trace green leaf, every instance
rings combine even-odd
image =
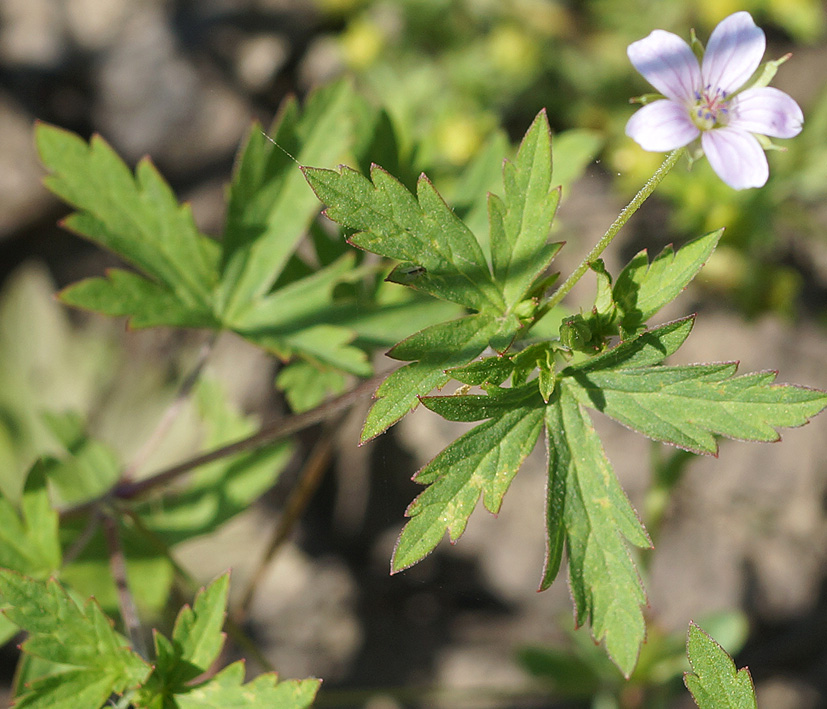
[[[143,272],[153,285],[138,284],[135,277],[129,283],[124,279],[100,280],[77,291],[71,288],[63,292],[67,301],[82,307],[115,309],[125,292],[131,297],[142,289],[153,294],[151,302],[135,314],[153,322],[165,322],[157,306],[158,301],[167,298],[179,304],[170,313],[169,324],[180,325],[182,309],[198,314],[199,322],[211,319],[212,291],[217,281],[219,250],[218,244],[198,231],[189,207],[179,205],[170,188],[148,160],[141,160],[133,174],[102,138],[94,136],[89,144],[68,131],[41,123],[36,126],[36,142],[42,162],[51,173],[45,180],[47,187],[78,210],[63,222],[66,227],[112,251]]]
[[[307,167],[303,168],[307,181],[327,208],[325,212],[329,218],[346,227],[360,231],[350,238],[350,242],[365,250],[403,262],[388,276],[389,280],[407,285],[442,299],[462,304],[481,312],[501,313],[504,307],[501,294],[495,286],[481,247],[474,236],[445,203],[425,176],[419,178],[416,198],[399,182],[378,166],[372,167],[370,180],[353,170],[343,166],[337,171]]]
[[[569,391],[569,387],[562,383],[557,394],[546,409],[546,423],[549,439],[549,482],[547,490],[547,517],[548,539],[546,566],[541,589],[548,588],[559,570],[564,543],[569,561],[570,588],[574,600],[577,624],[590,623],[595,642],[604,641],[608,654],[627,678],[634,668],[646,632],[641,606],[647,602],[644,590],[624,539],[638,547],[651,548],[651,542],[618,482],[590,420]]]
[[[224,621],[229,589],[229,574],[224,574],[197,593],[192,608],[184,606],[177,616],[173,630],[172,640],[180,654],[180,659],[199,671],[187,678],[183,681],[188,681],[208,670],[219,654],[224,642],[224,635],[221,631]]]
[[[81,609],[55,580],[39,581],[5,569],[0,569],[0,606],[9,619],[28,632],[29,636],[22,646],[23,651],[46,660],[76,668],[66,679],[84,700],[71,705],[79,709],[99,709],[113,692],[119,694],[143,681],[150,671],[150,667],[128,647],[128,641],[113,630],[112,624],[94,600],[89,600]],[[34,682],[20,700],[22,706],[53,706],[49,703],[54,697],[55,705],[69,706],[66,699],[68,691],[55,676],[39,682]]]
[[[239,159],[230,189],[227,220],[223,237],[222,280],[219,309],[225,321],[236,321],[250,305],[269,291],[318,209],[317,201],[307,189],[299,165],[335,163],[343,154],[352,138],[354,91],[348,82],[339,80],[311,94],[301,114],[295,101],[287,101],[273,127],[275,144],[265,136],[258,125],[253,125]]]
[[[535,407],[524,407],[511,410],[474,428],[450,445],[416,475],[415,481],[429,486],[409,507],[405,515],[411,518],[402,532],[394,552],[391,567],[393,572],[398,572],[414,564],[432,551],[448,531],[451,542],[456,542],[463,532],[469,517],[481,496],[486,509],[495,514],[499,511],[504,494],[522,463],[534,447],[542,427],[543,415],[542,409]]]
[[[291,458],[293,447],[290,441],[282,441],[265,446],[253,451],[232,456],[198,468],[190,477],[187,485],[161,500],[154,500],[143,503],[137,508],[146,527],[169,546],[212,532],[236,515],[248,509],[250,505],[274,485]],[[230,406],[223,392],[216,382],[202,379],[196,391],[199,414],[206,422],[207,434],[204,446],[209,450],[242,438],[253,432],[256,427],[253,419],[243,417]]]
[[[14,709],[95,709],[106,706],[112,692],[113,681],[109,674],[96,668],[63,671],[39,678],[26,684],[25,693],[15,698]]]
[[[361,436],[362,441],[366,441],[378,435],[419,404],[419,397],[445,385],[449,378],[446,369],[462,365],[479,355],[499,329],[499,324],[492,318],[480,313],[426,328],[403,341],[390,351],[389,355],[396,358],[417,360],[391,373],[381,384],[374,395],[376,400],[368,414]]]
[[[58,516],[49,499],[44,464],[38,461],[30,471],[25,484],[19,512],[0,494],[0,567],[14,570],[36,578],[46,578],[61,567],[61,552],[58,534]]]
[[[693,672],[684,673],[684,683],[691,693],[699,709],[756,709],[757,705],[752,679],[747,667],[737,671],[732,659],[721,646],[694,623],[690,623],[687,636],[687,652]]]
[[[299,413],[309,410],[319,405],[331,394],[339,394],[344,391],[346,384],[346,377],[338,371],[320,368],[304,361],[295,361],[282,369],[276,379],[276,386],[285,393],[288,403],[293,411]]]
[[[189,307],[170,289],[134,273],[120,269],[109,269],[105,278],[101,277],[88,278],[67,287],[60,292],[58,298],[65,304],[116,317],[122,316],[129,317],[129,326],[136,329],[158,326],[213,328],[219,326],[213,314],[200,306]]]
[[[567,381],[573,394],[581,404],[589,406],[650,437],[694,452],[716,454],[718,447],[714,434],[742,440],[774,441],[780,438],[776,428],[801,426],[827,406],[827,393],[794,385],[774,384],[776,372],[758,372],[735,377],[737,362],[666,367],[651,367],[570,373]]]
[[[306,277],[291,283],[251,303],[231,326],[246,339],[273,352],[284,360],[298,354],[360,376],[371,376],[372,368],[364,351],[350,345],[357,333],[332,323],[338,310],[333,303],[333,290],[336,285],[354,277],[353,266],[353,253],[347,254],[328,266]]]
[[[546,244],[561,192],[552,186],[551,135],[544,109],[538,115],[525,135],[514,162],[505,161],[503,169],[504,200],[492,194],[489,199],[489,213],[491,233],[491,248],[495,280],[502,288],[506,305],[510,308],[522,300],[534,279],[547,268],[562,244]]]
[[[276,673],[267,673],[260,675],[247,684],[243,684],[245,670],[243,660],[232,664],[220,672],[210,680],[174,696],[175,706],[179,709],[246,709],[250,707],[269,707],[281,709],[304,709],[311,706],[321,683],[317,679],[294,680],[279,682]]]
[[[646,250],[639,252],[620,273],[613,288],[613,297],[621,311],[621,328],[628,333],[637,330],[653,315],[665,305],[675,299],[695,276],[714,251],[723,232],[723,228],[689,242],[676,252],[668,245],[650,264]]]

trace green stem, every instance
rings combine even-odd
[[[601,238],[579,265],[549,299],[539,308],[535,317],[535,322],[553,308],[560,303],[580,278],[584,275],[610,244],[620,230],[650,195],[683,155],[685,148],[679,148],[670,153],[658,169],[623,210]]]

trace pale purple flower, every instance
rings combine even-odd
[[[740,90],[758,68],[765,50],[766,41],[764,32],[756,26],[749,13],[742,11],[731,15],[720,22],[711,34],[701,65],[688,44],[675,34],[655,29],[649,36],[630,45],[627,52],[632,64],[665,98],[644,105],[628,121],[625,132],[645,150],[663,152],[686,146],[700,136],[701,145],[714,170],[725,183],[736,189],[763,186],[768,179],[768,165],[764,150],[756,135],[783,138],[793,137],[802,130],[803,115],[799,106],[790,96],[775,88],[760,86]]]

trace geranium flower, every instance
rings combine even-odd
[[[735,189],[764,186],[768,177],[768,165],[762,144],[755,135],[783,138],[795,137],[801,130],[804,117],[799,106],[789,95],[775,88],[760,85],[742,89],[758,67],[765,51],[765,34],[754,22],[749,13],[742,11],[723,19],[712,32],[701,65],[688,44],[675,34],[657,29],[647,37],[631,44],[627,51],[632,64],[664,97],[640,108],[627,122],[626,133],[647,151],[664,152],[685,146],[700,137],[701,145],[714,170],[723,181]]]

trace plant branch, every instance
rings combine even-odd
[[[256,590],[267,568],[277,552],[288,538],[293,528],[302,515],[318,487],[332,455],[335,437],[334,433],[343,419],[341,415],[333,421],[327,423],[301,470],[296,484],[293,488],[285,504],[283,514],[274,528],[267,548],[256,569],[249,579],[235,614],[235,619],[238,624],[244,623]]]
[[[109,555],[109,563],[112,576],[116,586],[120,611],[122,619],[135,651],[144,659],[148,659],[147,649],[144,642],[134,599],[128,585],[126,562],[116,521],[110,514],[104,514],[101,519]]]
[[[129,482],[158,446],[168,432],[172,424],[178,415],[198,380],[208,360],[218,336],[218,332],[213,332],[208,340],[201,345],[193,370],[182,381],[174,398],[165,411],[155,428],[134,457],[124,470],[121,477],[122,482]]]
[[[669,154],[661,165],[618,216],[602,237],[576,268],[546,302],[537,310],[534,321],[535,322],[561,302],[576,283],[589,269],[611,243],[619,231],[652,193],[678,161],[685,152],[685,148],[678,148]]]
[[[388,372],[384,372],[366,380],[353,389],[309,411],[299,414],[284,415],[264,425],[255,433],[248,437],[212,450],[137,481],[126,481],[118,484],[104,496],[61,511],[61,517],[65,519],[83,514],[104,502],[113,499],[129,500],[176,479],[202,465],[239,453],[255,449],[272,442],[286,438],[311,426],[326,420],[335,414],[348,408],[358,401],[372,394],[381,381],[387,376]]]

